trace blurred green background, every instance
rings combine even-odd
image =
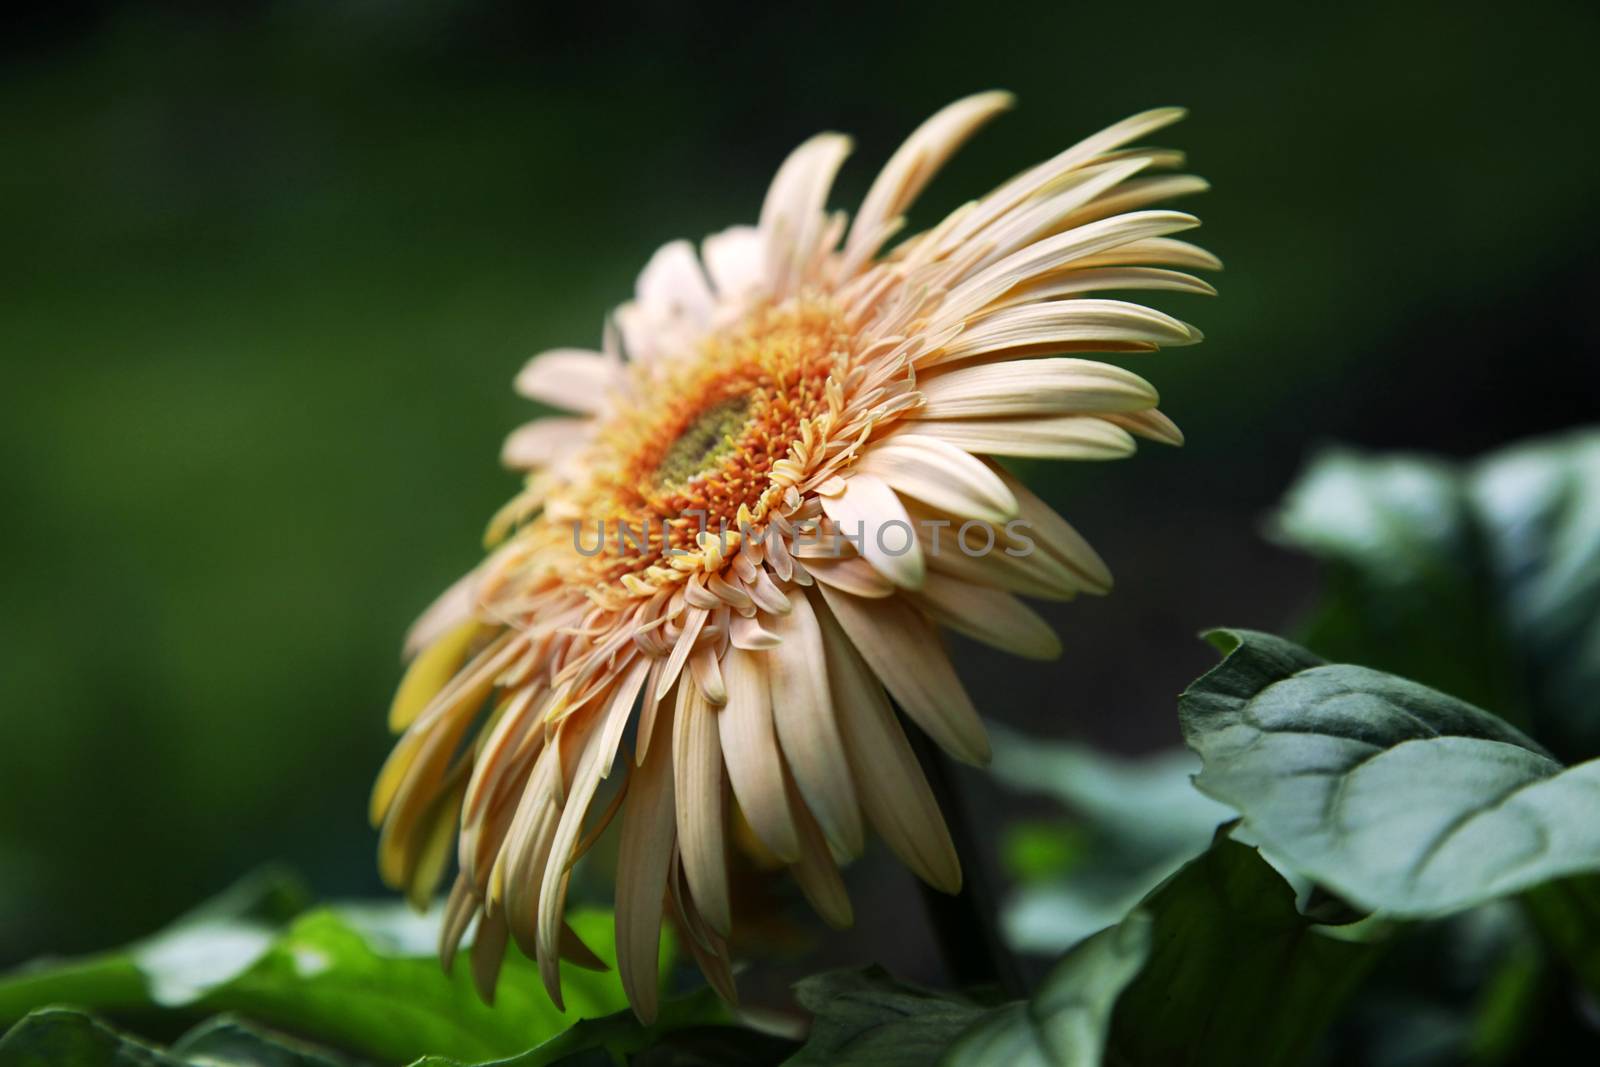
[[[1033,470],[1046,495],[1102,549],[1121,581],[1111,599],[1049,608],[1069,649],[1061,664],[1019,664],[964,644],[958,650],[981,707],[1009,725],[1135,751],[1177,740],[1172,696],[1213,659],[1192,634],[1216,622],[1281,630],[1302,613],[1316,585],[1311,566],[1260,538],[1260,521],[1308,454],[1327,440],[1461,453],[1593,419],[1600,399],[1594,58],[1600,15],[1594,4],[1229,6],[1156,2],[1130,5],[640,7],[443,4],[54,5],[15,25],[0,47],[3,122],[0,466],[0,963],[133,937],[269,857],[291,861],[325,894],[376,893],[364,794],[389,744],[382,725],[404,627],[437,590],[475,561],[482,524],[516,484],[495,462],[500,438],[530,413],[508,382],[525,357],[549,345],[588,344],[657,244],[755,218],[766,179],[790,146],[823,127],[858,137],[835,202],[851,206],[899,139],[936,106],[983,87],[1016,90],[1021,105],[960,156],[922,202],[921,223],[1128,112],[1177,102],[1194,114],[1161,140],[1185,149],[1216,191],[1183,205],[1206,220],[1198,239],[1225,259],[1220,298],[1161,302],[1207,331],[1207,344],[1140,361],[1191,442],[1109,466]],[[926,969],[904,874],[870,856],[853,876],[861,935],[834,953]],[[972,777],[979,817],[1000,818],[1008,801]]]

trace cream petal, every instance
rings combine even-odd
[[[631,776],[623,808],[618,855],[615,922],[618,972],[630,1005],[640,1020],[648,1026],[656,1018],[659,988],[658,965],[663,903],[675,844],[676,819],[671,747],[667,744],[651,745],[642,762]],[[661,710],[663,729],[670,734],[671,706]]]
[[[679,686],[673,729],[674,777],[680,857],[696,909],[714,931],[726,938],[731,926],[724,837],[723,773],[717,731],[716,712],[694,685]]]
[[[792,613],[771,621],[783,644],[765,654],[773,718],[781,748],[801,794],[829,842],[843,855],[858,856],[864,844],[860,815],[829,691],[821,633],[808,596],[796,596]]]
[[[480,917],[470,954],[472,975],[476,989],[486,1004],[493,1004],[498,976],[508,942],[508,927],[503,915],[484,915]]]
[[[1181,446],[1185,440],[1182,430],[1167,416],[1155,408],[1140,412],[1111,414],[1102,417],[1138,436],[1172,446]]]
[[[946,245],[957,245],[965,242],[1067,173],[1101,155],[1182,119],[1186,113],[1184,109],[1168,107],[1150,110],[1128,118],[1079,142],[1050,159],[1018,175],[987,196],[943,237]]]
[[[844,252],[847,260],[860,263],[877,252],[879,238],[893,220],[904,213],[953,153],[982,126],[1015,103],[1012,95],[1001,90],[974,94],[948,105],[923,122],[891,157],[868,189],[846,240]]]
[[[881,598],[894,595],[897,590],[896,586],[864,560],[854,555],[846,556],[841,555],[837,558],[811,557],[806,558],[807,569],[816,580],[855,596],[870,598]]]
[[[959,859],[936,801],[914,753],[885,696],[884,691],[830,612],[819,611],[831,686],[839,713],[840,726],[864,813],[888,846],[917,876],[946,893],[959,892],[962,881]]]
[[[1108,194],[1097,199],[1063,221],[1069,225],[1077,225],[1179,198],[1209,191],[1210,183],[1198,176],[1182,174],[1153,176],[1133,179],[1125,182]]]
[[[996,472],[1012,490],[1019,502],[1019,517],[1026,525],[1027,534],[1049,554],[1075,573],[1085,584],[1087,590],[1100,595],[1109,592],[1113,583],[1112,574],[1102,558],[1071,525],[1009,472],[997,467]]]
[[[516,376],[514,387],[520,395],[561,408],[594,414],[602,410],[607,394],[620,385],[619,364],[601,353],[578,349],[565,348],[547,351],[533,357]]]
[[[1200,224],[1195,217],[1181,212],[1154,210],[1129,213],[1077,227],[1037,242],[976,273],[952,288],[928,324],[928,329],[935,331],[962,321],[1014,287],[1132,242],[1187,230]]]
[[[727,703],[728,693],[716,651],[707,643],[697,648],[691,656],[689,663],[693,680],[709,703],[719,707]]]
[[[701,327],[708,326],[715,307],[715,299],[692,245],[683,239],[663,245],[652,257],[640,275],[636,287],[636,300],[651,316],[660,319],[683,319]]]
[[[1015,515],[1017,506],[1013,494],[985,464],[965,451],[939,438],[912,433],[896,434],[871,448],[855,470],[877,476],[898,493],[924,501],[951,513],[1003,522]]]
[[[404,642],[404,653],[407,658],[417,655],[423,649],[435,643],[446,633],[474,617],[476,609],[477,591],[488,561],[454,581],[409,627]]]
[[[970,453],[1065,460],[1106,460],[1122,458],[1134,453],[1136,445],[1128,431],[1101,418],[1084,416],[1046,416],[993,419],[928,419],[914,423],[917,434],[935,437]]]
[[[675,684],[695,645],[710,613],[707,609],[700,607],[690,607],[685,610],[683,630],[675,643],[657,682],[656,695],[659,700]]]
[[[835,175],[851,148],[851,140],[841,134],[825,133],[813,137],[794,150],[780,167],[769,189],[760,214],[759,225],[767,252],[766,276],[772,291],[782,295],[803,278],[803,270],[814,260],[818,242],[826,227],[825,203]]]
[[[728,703],[717,715],[720,743],[731,786],[740,808],[755,835],[768,850],[788,863],[799,858],[799,844],[793,816],[782,786],[784,770],[773,719],[767,668],[767,654],[732,648],[724,656],[723,671],[728,690]]]
[[[760,651],[777,647],[781,642],[781,638],[773,631],[763,624],[763,618],[768,622],[775,616],[765,616],[757,615],[752,617],[734,616],[730,622],[730,640],[733,647],[750,651]]]
[[[953,757],[979,766],[987,763],[990,753],[983,726],[930,624],[900,596],[877,601],[856,598],[823,586],[818,586],[829,608],[862,656],[903,709],[926,732]]]
[[[707,237],[702,241],[702,256],[706,270],[719,296],[724,300],[738,300],[760,289],[764,272],[766,251],[760,230],[750,226],[734,226]]]
[[[836,929],[845,929],[853,923],[853,913],[848,895],[838,868],[833,859],[828,840],[809,811],[794,782],[786,777],[781,781],[787,792],[799,833],[800,850],[798,858],[789,868],[811,906],[828,925]]]
[[[1126,159],[1086,166],[1061,177],[1036,196],[995,221],[981,237],[985,253],[973,263],[973,269],[981,269],[1031,243],[1064,229],[1063,223],[1097,198],[1150,164],[1148,157],[1134,157]]]
[[[1092,589],[1089,582],[1049,552],[1039,550],[1028,521],[1021,516],[1002,526],[957,517],[920,505],[912,510],[931,570],[978,585],[990,586],[1037,599],[1067,600]]]
[[[547,465],[571,452],[581,444],[591,424],[589,419],[561,417],[546,417],[524,424],[507,437],[502,448],[501,463],[511,469],[526,470]]]
[[[1084,293],[1114,290],[1150,290],[1183,292],[1211,296],[1216,295],[1216,289],[1204,280],[1187,273],[1163,268],[1129,266],[1071,270],[1015,289],[991,306],[995,308],[1075,296]]]
[[[1077,261],[1074,266],[1081,269],[1129,265],[1161,266],[1190,269],[1222,270],[1222,262],[1213,254],[1191,243],[1175,239],[1156,237],[1136,240],[1087,256]]]
[[[1196,331],[1186,323],[1149,308],[1119,300],[1086,298],[1033,303],[999,309],[982,317],[948,343],[936,358],[923,361],[925,366],[1017,350],[1059,350],[1059,346],[1091,347],[1099,344],[1174,347],[1197,343]]]
[[[1136,411],[1154,407],[1160,400],[1153,386],[1138,375],[1107,363],[1071,358],[1051,358],[1006,362],[959,368],[922,380],[919,385],[926,399],[925,407],[912,414],[912,419],[962,419]]]
[[[868,563],[898,586],[915,589],[922,580],[924,562],[905,508],[899,497],[883,480],[870,474],[856,473],[847,478],[844,492],[837,496],[820,498],[824,511]]]
[[[934,620],[949,628],[992,646],[1025,658],[1047,660],[1056,659],[1062,651],[1059,639],[1049,624],[1012,594],[988,586],[973,584],[935,571],[930,573],[922,589],[910,595]]]

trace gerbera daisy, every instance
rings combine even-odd
[[[1143,289],[1213,292],[1181,268],[1217,268],[1212,255],[1170,236],[1198,225],[1193,216],[1146,205],[1206,188],[1196,177],[1154,173],[1182,164],[1176,151],[1123,147],[1183,116],[1176,108],[1138,114],[1022,173],[925,232],[890,246],[912,202],[958,145],[1011,102],[996,91],[957,101],[922,124],[876,177],[853,221],[826,206],[831,183],[851,144],[827,133],[801,144],[779,168],[755,224],[660,249],[639,277],[635,298],[617,309],[598,352],[563,348],[533,357],[515,380],[520,393],[574,414],[535,420],[509,436],[503,460],[527,474],[525,487],[490,524],[490,556],[423,615],[407,642],[414,657],[389,716],[400,737],[371,798],[383,877],[425,902],[455,853],[460,869],[447,902],[442,952],[447,965],[474,917],[473,971],[488,997],[509,939],[534,958],[559,1004],[559,958],[596,962],[562,921],[571,865],[620,811],[615,930],[620,977],[640,1018],[655,1015],[660,922],[670,911],[711,984],[732,1000],[727,849],[736,814],[831,925],[852,921],[838,865],[861,853],[866,824],[921,878],[947,893],[961,887],[959,859],[894,708],[959,761],[986,762],[985,731],[936,634],[940,625],[1027,657],[1053,658],[1060,647],[1050,628],[1020,600],[1106,593],[1111,574],[1085,540],[993,458],[1113,459],[1134,451],[1134,437],[1180,443],[1149,382],[1128,370],[1062,353],[1141,352],[1199,341],[1196,329],[1154,309],[1089,293]]]

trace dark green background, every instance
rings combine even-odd
[[[589,343],[654,246],[755,218],[765,181],[789,147],[822,127],[858,136],[836,203],[851,206],[901,136],[948,99],[995,85],[1017,91],[1021,107],[983,135],[929,191],[920,223],[1101,126],[1149,105],[1184,103],[1194,117],[1165,134],[1217,188],[1188,206],[1206,219],[1199,240],[1225,258],[1220,299],[1172,298],[1161,305],[1205,328],[1207,344],[1139,361],[1191,442],[1108,466],[1030,472],[1108,558],[1122,584],[1111,600],[1050,608],[1069,650],[1059,665],[1019,664],[961,644],[963,667],[984,710],[1010,724],[1135,749],[1177,740],[1172,695],[1212,660],[1192,634],[1213,622],[1279,629],[1305,608],[1315,581],[1309,566],[1262,543],[1259,522],[1307,454],[1326,439],[1464,453],[1593,417],[1600,397],[1594,60],[1600,25],[1594,4],[1227,7],[1158,1],[1137,4],[779,5],[703,10],[414,4],[251,4],[225,16],[200,6],[54,6],[6,36],[0,82],[5,164],[0,170],[0,456],[0,962],[133,936],[267,857],[291,860],[325,893],[374,892],[364,794],[388,744],[382,724],[404,626],[438,588],[473,563],[482,523],[515,484],[494,462],[502,435],[530,413],[508,386],[522,359],[546,346]],[[871,857],[853,878],[865,939],[831,942],[832,955],[927,970],[907,878]],[[997,818],[1008,802],[974,779],[980,817]]]

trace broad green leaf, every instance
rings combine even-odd
[[[186,1063],[153,1046],[124,1035],[86,1014],[62,1008],[45,1008],[27,1015],[0,1038],[0,1067],[189,1067]]]
[[[940,1061],[941,1067],[994,1064],[1009,1067],[1058,1067],[1062,1065],[1093,1065],[1101,1062],[1116,1000],[1144,966],[1152,948],[1151,916],[1141,911],[1129,915],[1122,923],[1093,935],[1066,955],[1049,973],[1029,1002],[1009,1004],[988,1014],[959,1037]]]
[[[1209,851],[1190,863],[1148,897],[1139,910],[1153,923],[1150,958],[1116,1004],[1107,1063],[1158,1067],[1190,1065],[1299,1065],[1308,1061],[1313,1046],[1382,951],[1380,946],[1333,938],[1295,908],[1295,891],[1254,849],[1220,835]]]
[[[1004,906],[1003,921],[1008,942],[1021,951],[1057,954],[1089,935],[1121,920],[1148,891],[1208,846],[1217,825],[1232,817],[1230,810],[1196,790],[1191,781],[1199,761],[1187,750],[1128,760],[1072,743],[1031,738],[992,726],[993,775],[1015,789],[1047,795],[1059,801],[1075,821],[1061,826],[1026,825],[1009,829],[1003,847],[1012,873],[1020,883]]]
[[[731,1012],[715,993],[705,987],[691,996],[665,1000],[655,1023],[644,1027],[628,1009],[604,1017],[581,1020],[561,1033],[518,1055],[495,1060],[492,1067],[576,1067],[589,1063],[610,1065],[631,1057],[636,1064],[640,1055],[652,1049],[658,1063],[744,1064],[753,1067],[763,1063],[777,1063],[793,1046],[792,1042],[775,1041],[757,1032],[733,1027]],[[738,1050],[739,1059],[666,1059],[669,1050],[694,1047],[685,1034],[700,1036],[709,1047],[719,1038],[726,1047]],[[417,1061],[412,1067],[477,1067],[457,1059],[432,1054]],[[764,1061],[756,1050],[770,1054]]]
[[[151,936],[120,950],[75,959],[35,961],[0,977],[0,1026],[8,1025],[39,1006],[55,1003],[68,1003],[108,1012],[184,1005],[251,964],[271,942],[273,931],[305,909],[311,897],[302,883],[286,871],[270,868],[252,873]]]
[[[296,895],[281,881],[257,879],[196,910],[159,934],[127,948],[87,959],[38,962],[0,979],[0,1026],[44,1005],[63,1002],[115,1015],[165,1010],[190,1019],[231,1011],[365,1057],[399,1062],[432,1053],[477,1062],[519,1054],[562,1033],[579,1020],[606,1017],[627,1007],[616,975],[561,967],[567,1011],[558,1011],[548,999],[534,965],[514,951],[508,954],[493,1007],[481,1002],[463,964],[446,976],[433,954],[437,918],[408,915],[400,904],[337,906],[306,911],[281,926],[284,915],[300,907]],[[568,917],[579,936],[606,962],[614,960],[610,913],[579,910]]]
[[[896,980],[878,968],[833,972],[803,980],[796,988],[799,1001],[816,1016],[805,1047],[786,1063],[791,1067],[983,1067],[994,1063],[1015,1067],[1091,1067],[1099,1063],[1115,999],[1142,965],[1150,949],[1150,923],[1141,913],[1080,943],[1056,964],[1030,1000],[989,1006],[959,995],[936,992]]]
[[[1600,430],[1591,430],[1524,444],[1487,457],[1470,470],[1469,490],[1489,552],[1503,629],[1509,634],[1515,650],[1515,667],[1533,711],[1533,733],[1557,751],[1575,759],[1600,755],[1600,594]]]
[[[935,1063],[955,1038],[990,1010],[966,997],[936,992],[894,979],[878,967],[859,970],[830,972],[802,980],[795,986],[798,1002],[815,1016],[805,1047],[786,1063],[791,1067],[926,1067]]]
[[[1488,713],[1423,685],[1363,667],[1327,664],[1297,645],[1268,635],[1239,630],[1210,635],[1226,654],[1223,662],[1191,686],[1179,700],[1185,738],[1203,759],[1198,787],[1242,813],[1247,831],[1270,855],[1362,907],[1402,918],[1445,914],[1568,875],[1600,869],[1600,821],[1592,816],[1600,796],[1600,760],[1566,769],[1519,731]]]
[[[1342,449],[1319,456],[1290,492],[1274,526],[1280,539],[1314,554],[1327,565],[1324,598],[1303,635],[1310,646],[1333,660],[1355,662],[1409,677],[1494,709],[1573,761],[1600,754],[1600,626],[1600,431],[1589,430],[1513,447],[1467,465],[1418,456],[1370,456]]]
[[[174,1042],[169,1051],[173,1057],[196,1067],[345,1067],[349,1061],[285,1034],[267,1030],[245,1020],[230,1016],[218,1016],[196,1027]]]
[[[31,1013],[0,1039],[0,1067],[201,1067],[348,1067],[347,1060],[287,1035],[272,1032],[236,1018],[217,1017],[194,1028],[165,1049],[118,1030],[86,1013],[64,1008],[47,1008]]]

